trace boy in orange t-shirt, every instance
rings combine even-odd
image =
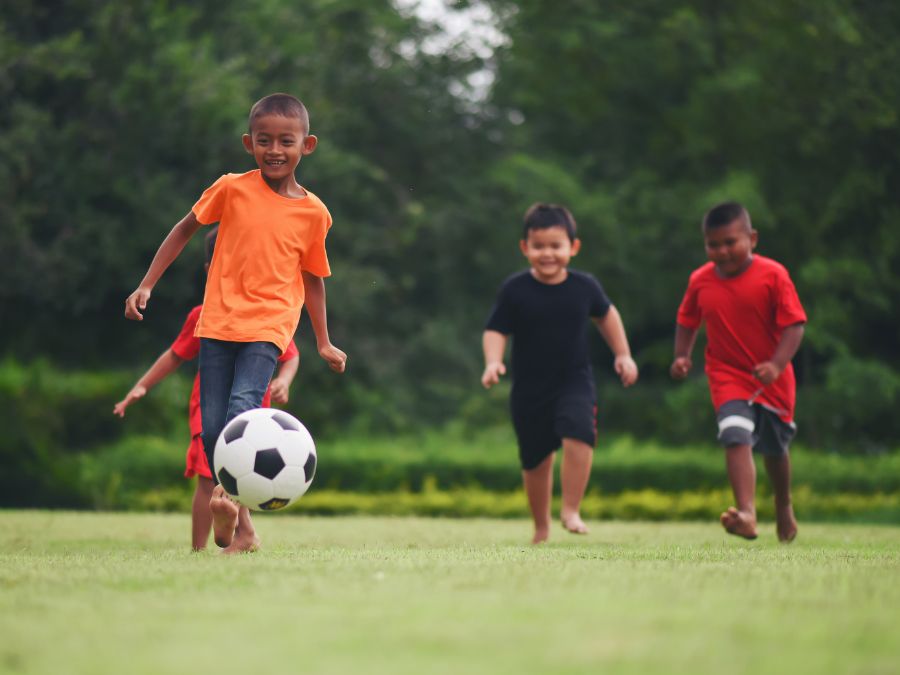
[[[214,484],[203,444],[200,405],[200,381],[198,372],[194,380],[189,402],[189,425],[191,441],[186,454],[185,478],[198,477],[192,502],[192,547],[195,552],[206,548],[212,525],[212,515],[209,506]],[[121,401],[114,406],[113,414],[124,417],[127,407],[144,397],[147,392],[172,373],[185,361],[196,359],[200,349],[200,341],[195,332],[202,305],[198,305],[190,311],[177,338],[168,349],[164,351]],[[277,359],[280,366],[277,376],[273,379],[262,401],[262,407],[270,407],[272,401],[283,404],[289,401],[289,389],[299,367],[299,351],[292,339],[286,351]],[[216,227],[206,237],[206,256],[205,271],[208,272],[216,237]]]
[[[242,139],[246,151],[253,156],[259,169],[242,174],[226,174],[217,180],[164,239],[139,287],[126,300],[125,317],[140,321],[155,284],[200,227],[219,222],[218,238],[208,275],[204,300],[195,334],[200,338],[200,398],[204,445],[209,465],[214,466],[213,455],[216,441],[226,423],[244,411],[260,407],[279,355],[284,352],[296,328],[305,302],[321,355],[335,372],[345,371],[347,355],[329,341],[323,278],[331,274],[324,243],[332,220],[323,202],[296,182],[295,171],[302,157],[313,152],[318,139],[309,133],[309,118],[305,106],[293,96],[274,93],[258,101],[250,110],[248,133]],[[217,484],[210,501],[215,542],[227,553],[256,550],[260,543],[246,507],[236,505]]]

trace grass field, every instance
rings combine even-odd
[[[770,524],[753,544],[724,536],[712,523],[595,522],[590,536],[577,538],[557,530],[548,546],[528,547],[529,525],[525,520],[475,520],[304,517],[280,514],[256,519],[266,548],[257,554],[228,558],[210,553],[188,553],[188,516],[175,514],[107,514],[0,511],[0,673],[219,673],[730,673],[900,673],[900,527],[808,524],[792,546],[777,545]]]

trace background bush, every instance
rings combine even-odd
[[[77,1],[55,4],[11,0],[0,4],[0,419],[0,504],[27,506],[160,507],[182,503],[186,490],[180,479],[191,365],[116,421],[110,409],[175,336],[187,311],[202,299],[202,253],[198,237],[158,284],[144,323],[124,321],[121,302],[138,282],[164,235],[218,175],[255,168],[239,143],[251,102],[272,91],[294,91],[308,104],[320,148],[301,163],[300,180],[327,202],[336,222],[327,242],[335,275],[328,282],[330,334],[350,355],[348,373],[336,378],[317,356],[305,316],[297,336],[303,361],[288,409],[303,420],[327,452],[319,487],[362,492],[516,488],[518,477],[507,417],[508,383],[487,393],[480,388],[480,332],[500,282],[524,264],[516,245],[523,210],[535,200],[564,202],[573,209],[584,245],[575,266],[598,275],[623,316],[641,373],[640,385],[625,391],[616,384],[609,352],[596,335],[590,340],[600,396],[600,426],[606,438],[629,437],[598,453],[592,484],[604,492],[719,490],[724,477],[703,372],[701,336],[692,377],[679,385],[668,380],[675,312],[690,271],[705,261],[698,224],[708,206],[726,198],[746,202],[761,237],[758,251],[787,265],[811,320],[797,358],[799,435],[796,480],[817,494],[896,492],[900,391],[900,213],[894,187],[900,184],[900,4],[891,2],[650,0],[642,3],[584,2],[564,13],[550,0],[484,0],[494,17],[495,39],[487,43],[456,40],[387,0],[283,0],[174,3]],[[471,3],[449,3],[450,13]]]
[[[42,359],[25,366],[8,359],[0,364],[0,423],[12,432],[0,436],[0,505],[120,508],[147,492],[181,490],[184,456],[189,441],[187,406],[192,374],[188,365],[130,408],[124,420],[111,415],[113,404],[125,395],[139,374],[135,371],[67,372]],[[287,410],[308,422],[322,453],[316,483],[321,489],[358,492],[423,491],[427,484],[439,490],[474,488],[504,492],[517,489],[521,482],[514,438],[506,414],[506,393],[501,386],[462,406],[454,422],[441,429],[421,430],[417,434],[367,435],[351,425],[344,434],[322,434],[304,417],[310,397],[304,396],[302,373]],[[633,409],[611,395],[601,414],[601,435],[590,484],[604,494],[647,489],[668,492],[718,489],[727,483],[721,451],[710,442],[714,425],[704,382],[698,380],[666,391],[647,387],[636,397],[644,407]],[[880,454],[826,452],[810,448],[802,431],[793,455],[795,484],[822,494],[900,492],[900,452],[880,444]],[[673,433],[661,442],[654,439],[657,425],[668,425]],[[708,441],[691,444],[693,426]]]
[[[703,391],[700,345],[694,379],[679,387],[668,381],[675,310],[690,271],[705,260],[697,223],[708,206],[721,199],[744,200],[760,233],[759,251],[787,264],[811,319],[799,357],[801,435],[810,447],[874,454],[898,445],[900,211],[894,187],[900,180],[900,76],[900,5],[891,2],[650,0],[642,3],[584,2],[564,13],[550,0],[484,0],[494,15],[497,39],[483,44],[448,40],[438,28],[385,0],[336,0],[166,3],[75,0],[57,5],[10,0],[0,5],[0,318],[0,354],[28,370],[42,362],[85,394],[85,409],[93,409],[101,382],[124,375],[100,374],[98,384],[83,372],[140,371],[171,342],[185,315],[203,294],[200,241],[193,242],[156,288],[146,320],[138,325],[122,319],[122,301],[138,282],[164,235],[221,173],[254,168],[240,143],[250,103],[270,91],[295,91],[308,104],[320,145],[302,164],[299,178],[328,204],[336,224],[327,241],[335,275],[328,283],[331,335],[350,355],[348,376],[335,378],[317,358],[305,319],[298,335],[303,358],[295,409],[318,434],[411,434],[465,420],[501,423],[506,413],[502,396],[485,396],[478,385],[481,327],[501,280],[524,265],[516,245],[522,212],[535,199],[565,202],[574,210],[584,245],[575,265],[598,275],[621,312],[642,372],[641,385],[625,393],[614,384],[608,350],[594,337],[604,428],[666,443],[706,442],[711,416]],[[114,433],[60,389],[66,451],[88,442],[106,443]],[[22,443],[45,447],[57,421],[48,419],[44,429],[17,430]],[[169,418],[149,411],[128,433]]]

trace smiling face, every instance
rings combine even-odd
[[[261,171],[263,177],[273,188],[287,180],[293,181],[294,173],[303,155],[311,154],[316,146],[317,141],[316,137],[307,133],[301,118],[273,114],[260,116],[253,119],[251,133],[243,136],[244,147],[254,158]]]
[[[576,255],[580,247],[580,239],[571,240],[565,226],[560,225],[547,228],[535,229],[530,229],[525,240],[520,240],[520,249],[531,265],[533,275],[538,281],[548,284],[556,284],[566,280],[567,274],[567,267],[571,258]]]
[[[733,277],[744,271],[749,265],[752,259],[752,252],[757,244],[757,233],[742,216],[723,226],[705,229],[704,234],[706,252],[709,260],[715,264],[716,270],[722,277]]]

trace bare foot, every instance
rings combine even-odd
[[[777,522],[776,529],[779,541],[785,543],[790,543],[797,537],[798,527],[793,511],[792,506],[793,505],[789,504],[785,507],[776,507],[776,518]]]
[[[548,540],[549,536],[549,527],[542,527],[540,528],[536,528],[532,540],[532,544],[538,544],[543,543]]]
[[[734,507],[730,507],[720,515],[720,521],[725,530],[729,533],[750,540],[757,539],[756,521],[755,517],[751,514],[739,511]]]
[[[250,536],[244,536],[239,533],[233,540],[232,543],[221,551],[222,554],[251,553],[258,551],[261,545],[261,541],[255,533]]]
[[[580,534],[584,535],[589,533],[589,529],[577,512],[573,514],[565,514],[561,516],[561,521],[564,528],[569,532],[575,534]]]
[[[210,509],[213,515],[213,530],[215,543],[220,547],[225,548],[232,544],[238,521],[238,506],[227,495],[221,485],[217,485],[213,491],[210,503]]]

